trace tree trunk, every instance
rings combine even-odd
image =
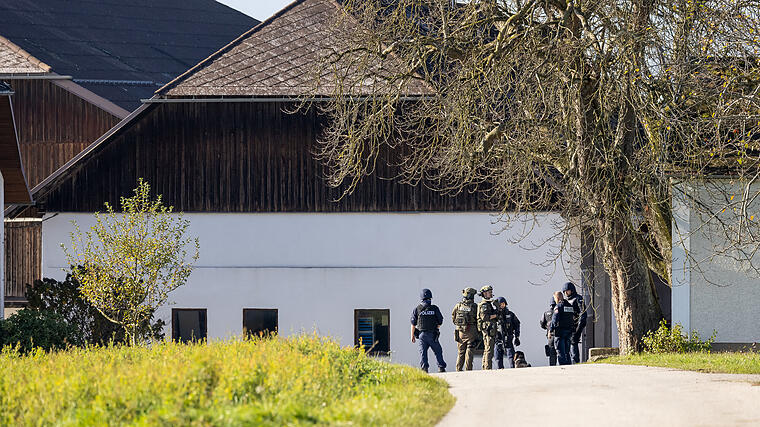
[[[635,237],[626,226],[618,221],[598,220],[597,230],[601,245],[605,267],[610,277],[612,302],[616,320],[621,354],[631,354],[642,350],[642,338],[648,332],[657,328],[662,315],[652,276],[638,248]]]

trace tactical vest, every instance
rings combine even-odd
[[[495,335],[496,320],[489,319],[491,315],[496,314],[495,310],[492,304],[492,300],[484,300],[479,303],[478,308],[478,330],[482,333],[491,336]]]
[[[574,327],[575,310],[573,306],[566,302],[556,305],[558,306],[554,309],[559,311],[559,324],[557,329],[565,331],[571,331]]]
[[[464,328],[469,325],[473,325],[477,323],[477,305],[471,300],[465,300],[457,304],[455,308],[456,314],[455,313],[454,324],[458,327]]]
[[[436,312],[431,305],[420,304],[417,309],[417,323],[416,327],[419,331],[423,332],[430,331],[436,331],[438,324],[436,314]]]
[[[512,336],[513,332],[513,313],[507,309],[505,309],[505,313],[501,319],[502,325],[501,327],[502,331],[501,331],[505,338]]]
[[[575,296],[566,300],[569,304],[573,306],[574,308],[577,307],[574,317],[574,323],[577,328],[582,313],[585,309],[583,299],[581,295],[575,293]],[[575,304],[577,300],[577,305]]]

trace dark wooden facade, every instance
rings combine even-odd
[[[5,223],[5,240],[4,244],[5,254],[5,302],[11,304],[24,302],[26,285],[31,284],[36,280],[41,278],[42,240],[41,221],[13,221]]]
[[[119,122],[118,118],[49,80],[10,80],[9,83],[13,90],[12,102],[21,157],[29,188],[33,188],[111,128]],[[5,299],[10,304],[24,300],[24,287],[41,277],[41,222],[5,222]],[[36,209],[29,209],[21,216],[36,216]]]
[[[15,93],[12,99],[21,153],[28,183],[31,189],[115,125],[120,119],[60,87],[50,80],[10,80],[10,84]]]
[[[439,194],[422,186],[414,187],[381,177],[393,177],[390,167],[379,165],[377,175],[365,179],[353,194],[340,200],[341,190],[328,187],[324,181],[325,167],[312,155],[324,122],[314,113],[290,114],[283,111],[294,106],[285,103],[231,102],[207,103],[173,103],[152,105],[139,117],[64,174],[60,182],[35,196],[40,208],[49,212],[90,212],[102,210],[105,201],[117,206],[120,196],[129,195],[141,176],[151,184],[154,192],[163,196],[165,203],[185,212],[385,212],[408,211],[465,211],[486,210],[486,205],[477,194],[464,194],[454,197]]]

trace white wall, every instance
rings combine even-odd
[[[392,360],[417,365],[417,347],[409,342],[409,319],[422,288],[430,288],[446,319],[441,332],[445,358],[452,369],[456,358],[450,312],[465,286],[479,287],[486,283],[494,285],[496,296],[506,296],[511,308],[522,321],[522,347],[529,362],[535,365],[546,364],[543,348],[546,338],[537,323],[552,293],[565,281],[579,277],[578,257],[546,266],[539,266],[556,247],[545,246],[532,251],[506,241],[518,231],[494,235],[500,228],[491,215],[480,213],[423,213],[417,214],[185,214],[191,222],[190,233],[200,238],[201,256],[187,284],[171,295],[172,306],[164,307],[158,314],[170,324],[171,308],[207,308],[209,338],[222,338],[242,333],[242,308],[279,308],[279,327],[282,334],[316,330],[321,334],[336,337],[345,345],[354,345],[354,309],[390,309]],[[70,243],[71,220],[75,218],[83,229],[92,224],[91,215],[75,214],[47,215],[43,225],[43,274],[48,277],[64,278],[65,260],[59,243]],[[549,224],[560,219],[557,215],[544,215],[540,225],[521,246],[530,247],[549,238],[557,231]]]
[[[746,222],[739,228],[739,220],[744,189],[741,183],[718,179],[688,183],[689,187],[681,186],[674,192],[673,271],[673,292],[672,297],[673,321],[681,323],[685,329],[698,331],[703,338],[709,337],[714,330],[718,332],[716,342],[729,343],[748,343],[760,341],[757,305],[760,300],[760,278],[756,269],[760,266],[760,259],[757,255],[757,242],[753,243],[749,237],[752,233],[760,239],[760,199],[747,207]],[[760,190],[760,186],[755,185],[748,194],[750,198]],[[743,243],[736,239],[741,234]]]

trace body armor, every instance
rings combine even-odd
[[[416,328],[422,332],[432,331],[436,331],[438,325],[436,316],[436,312],[431,305],[425,304],[419,304],[417,311],[418,315]]]
[[[475,325],[477,322],[477,306],[473,300],[463,300],[455,306],[454,324],[458,329],[462,330],[471,325]]]
[[[484,299],[479,303],[477,320],[478,330],[485,336],[496,336],[496,329],[497,319],[491,319],[491,316],[496,314],[496,311],[493,306],[491,299]]]

